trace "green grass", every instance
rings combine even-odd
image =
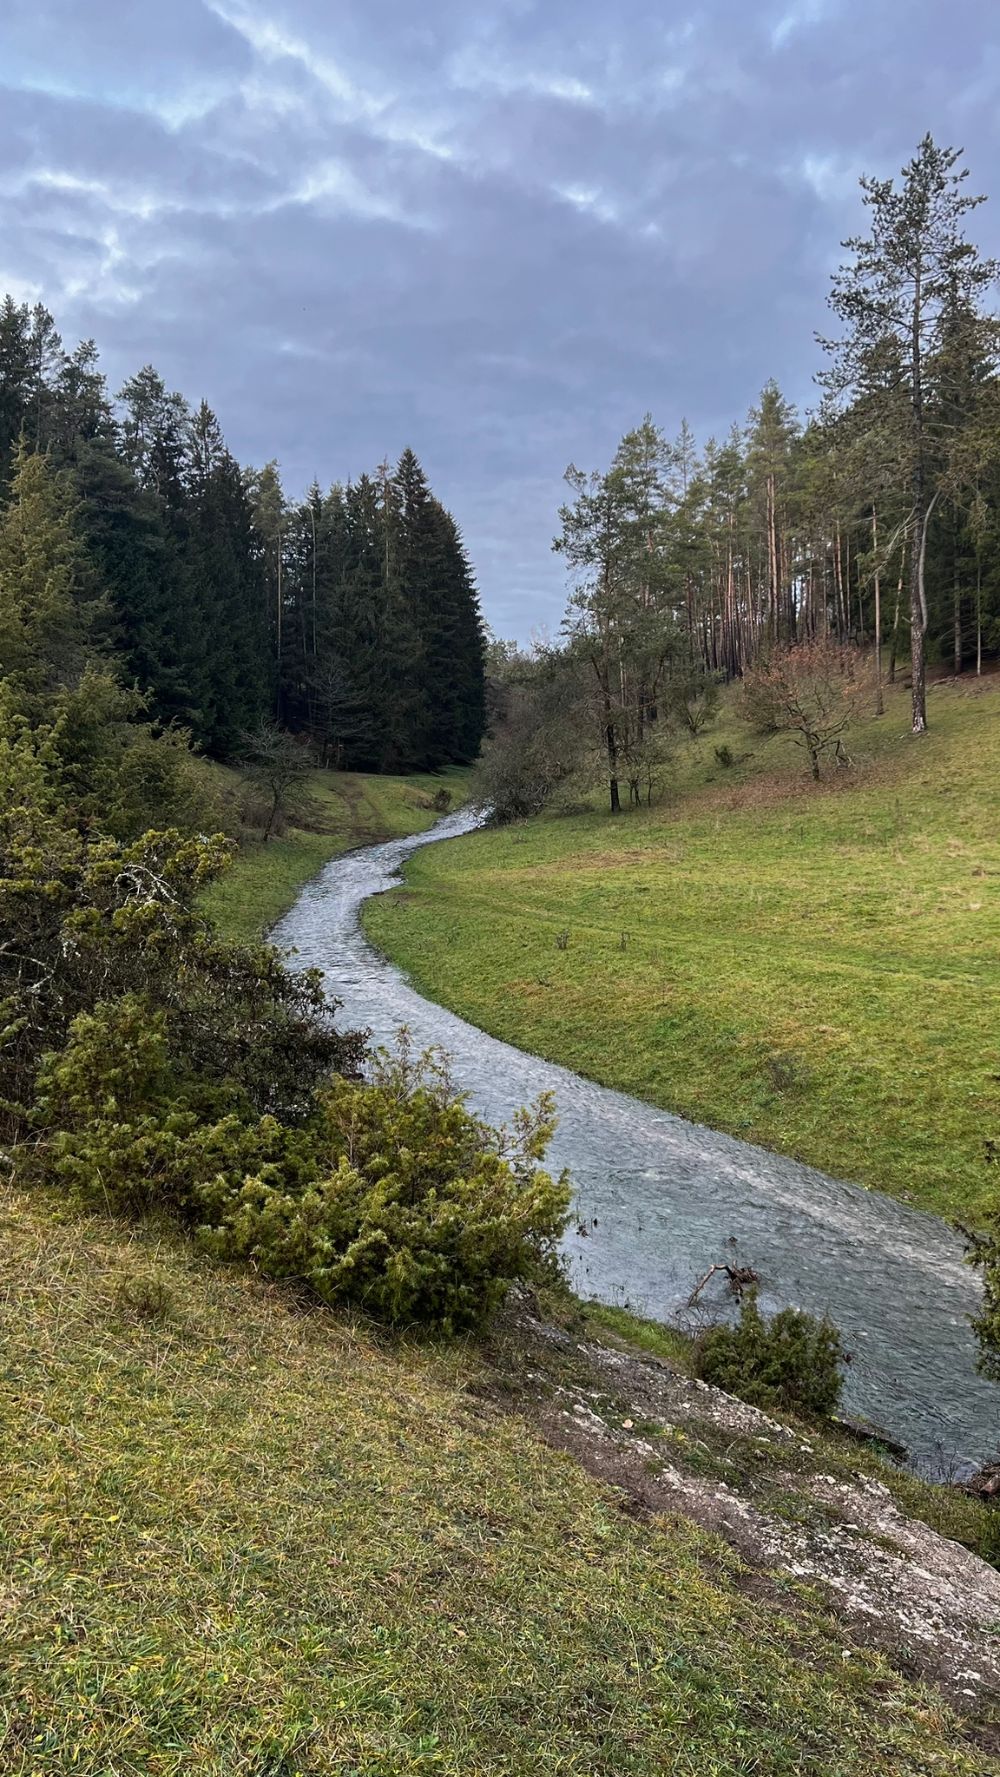
[[[592,813],[543,819],[424,850],[409,863],[405,890],[370,904],[366,929],[424,991],[501,1037],[638,1097],[943,1213],[974,1219],[997,1194],[983,1143],[1000,1129],[1000,821],[1000,686],[973,682],[931,690],[929,735],[916,741],[907,732],[905,695],[893,694],[885,718],[867,723],[850,739],[856,767],[814,787],[803,774],[801,754],[784,739],[759,742],[727,711],[718,729],[687,749],[663,804],[612,819],[597,802]],[[714,758],[723,743],[740,759],[727,771]]]
[[[693,1376],[696,1372],[694,1340],[688,1335],[661,1323],[636,1315],[622,1307],[589,1301],[579,1305],[583,1328],[588,1332],[594,1329],[600,1334],[610,1334],[627,1346],[660,1359],[685,1375]]]
[[[250,840],[241,847],[232,869],[206,891],[202,903],[229,939],[246,942],[261,938],[292,905],[301,887],[333,857],[356,846],[426,830],[439,816],[432,806],[432,799],[441,788],[450,792],[454,808],[464,797],[467,772],[452,767],[441,773],[393,777],[317,771],[307,785],[313,809],[308,828],[293,827],[267,844]]]
[[[207,1267],[172,1233],[56,1219],[40,1202],[10,1194],[1,1201],[4,1464],[0,1473],[0,1767],[7,1777],[294,1777],[411,1777],[544,1777],[745,1777],[907,1777],[985,1773],[992,1767],[930,1691],[896,1676],[876,1654],[846,1647],[843,1629],[792,1582],[750,1586],[724,1544],[679,1521],[639,1521],[571,1461],[542,1444],[517,1416],[489,1404],[484,1360],[474,1347],[395,1346],[246,1275]]]

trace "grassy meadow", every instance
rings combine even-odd
[[[310,807],[307,825],[292,825],[265,844],[252,838],[243,843],[231,869],[207,890],[202,903],[229,939],[246,942],[260,938],[289,909],[301,887],[333,857],[357,846],[425,830],[439,817],[432,800],[442,788],[450,792],[453,807],[462,802],[467,773],[458,768],[448,768],[440,773],[394,777],[317,770],[307,784]],[[235,774],[223,774],[219,775],[235,781]]]
[[[918,740],[908,734],[906,693],[891,691],[885,716],[853,730],[851,771],[830,767],[817,787],[806,776],[802,753],[783,736],[762,740],[741,725],[731,704],[710,732],[682,747],[659,804],[611,818],[596,791],[591,812],[556,815],[423,850],[408,863],[406,887],[368,905],[366,929],[424,991],[498,1036],[663,1107],[950,1216],[974,1219],[997,1190],[985,1144],[1000,1128],[1000,685],[994,678],[932,686],[929,734]],[[736,762],[720,765],[716,751],[725,747]]]
[[[470,1776],[741,1777],[751,1769],[765,1777],[983,1777],[992,1766],[932,1692],[897,1676],[878,1655],[854,1646],[816,1595],[789,1579],[755,1586],[722,1542],[677,1519],[642,1520],[502,1406],[476,1347],[395,1345],[244,1273],[211,1267],[170,1231],[59,1217],[38,1198],[0,1197],[5,1456],[0,1476],[0,1768],[9,1777],[328,1777]]]

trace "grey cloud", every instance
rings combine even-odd
[[[17,0],[0,19],[0,282],[49,302],[66,336],[96,335],[114,384],[148,358],[195,400],[205,393],[245,461],[278,454],[293,493],[313,476],[342,477],[411,442],[462,525],[478,567],[489,619],[501,632],[559,625],[562,573],[549,548],[566,462],[605,463],[622,431],[649,409],[671,430],[685,414],[703,437],[740,417],[771,374],[802,407],[810,402],[829,273],[842,236],[858,225],[857,174],[895,171],[925,130],[967,143],[974,181],[987,186],[997,160],[1000,39],[991,0],[843,0],[705,1],[686,12],[631,0],[611,10],[593,0],[499,0],[473,9],[457,0],[386,0],[376,15],[358,0],[181,0],[157,10],[119,0]],[[997,215],[983,211],[980,232],[988,248],[1000,239]]]
[[[229,79],[239,68],[249,69],[251,58],[232,31],[199,0],[171,0],[167,6],[136,4],[134,0],[90,0],[84,5],[75,0],[6,0],[0,30],[4,79],[35,90],[100,99],[105,105],[137,108],[176,104],[182,115],[221,78]]]

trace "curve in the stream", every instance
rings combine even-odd
[[[271,936],[303,965],[320,967],[346,1027],[368,1027],[374,1041],[389,1043],[404,1022],[419,1044],[445,1047],[476,1111],[492,1122],[506,1121],[516,1107],[548,1088],[556,1094],[560,1123],[550,1163],[571,1169],[579,1228],[565,1243],[577,1291],[678,1324],[691,1324],[685,1306],[694,1283],[714,1262],[750,1264],[759,1274],[764,1308],[794,1304],[835,1320],[852,1355],[844,1404],[902,1440],[916,1463],[932,1472],[966,1470],[995,1454],[1000,1437],[1000,1389],[976,1375],[976,1344],[968,1322],[980,1299],[978,1280],[964,1262],[961,1242],[946,1224],[891,1199],[666,1113],[501,1042],[418,994],[399,971],[372,948],[360,929],[363,901],[397,883],[403,861],[420,846],[468,833],[478,824],[476,814],[464,809],[423,834],[355,851],[332,862],[307,887]],[[722,1290],[706,1292],[713,1317],[729,1310]]]

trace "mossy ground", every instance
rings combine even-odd
[[[640,1520],[568,1458],[543,1445],[517,1413],[490,1404],[490,1367],[481,1347],[397,1345],[243,1274],[212,1269],[171,1231],[59,1219],[43,1201],[10,1194],[0,1210],[3,1364],[0,1768],[11,1777],[177,1777],[195,1770],[209,1777],[411,1777],[526,1777],[526,1773],[613,1777],[769,1777],[988,1773],[992,1766],[932,1691],[897,1676],[877,1654],[848,1646],[835,1619],[791,1583],[755,1589],[723,1542],[677,1519]]]
[[[468,774],[456,767],[438,773],[394,777],[323,771],[315,771],[307,787],[311,806],[307,825],[290,827],[266,844],[250,838],[241,847],[232,868],[207,890],[202,903],[227,937],[244,942],[260,939],[293,903],[300,888],[332,858],[356,846],[426,830],[441,815],[433,807],[433,798],[442,788],[451,795],[453,808],[462,802]]]
[[[658,1105],[947,1215],[975,1220],[998,1194],[985,1143],[1000,1132],[1000,685],[993,679],[932,687],[929,734],[916,740],[908,733],[906,693],[891,693],[885,716],[858,727],[849,741],[855,764],[812,786],[798,751],[784,737],[762,741],[741,726],[731,703],[714,731],[680,751],[673,781],[659,804],[611,818],[595,791],[593,811],[481,833],[418,853],[408,864],[405,892],[378,898],[366,910],[366,929],[424,991],[500,1037]],[[725,745],[738,762],[725,769],[715,755]]]

